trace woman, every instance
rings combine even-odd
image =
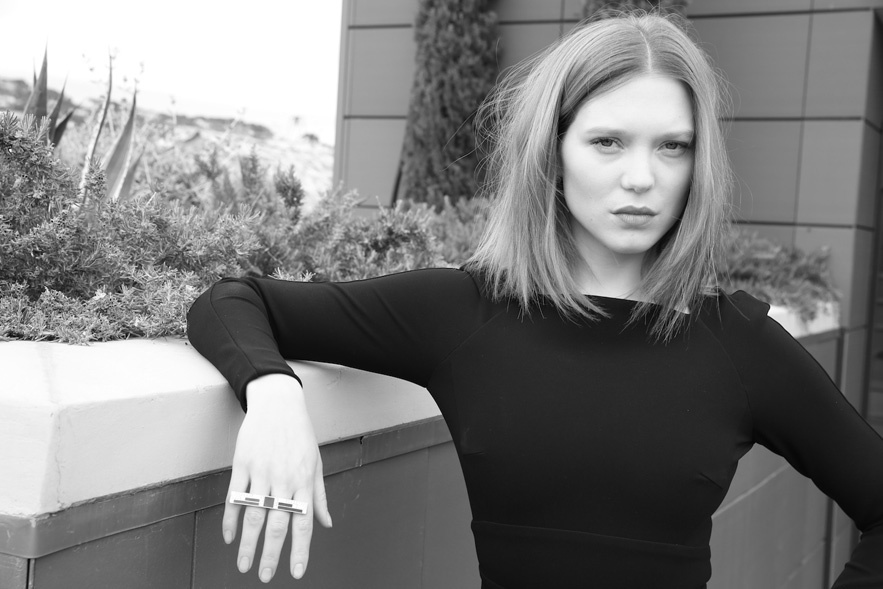
[[[768,306],[742,293],[729,296],[715,292],[713,262],[725,225],[730,176],[718,123],[720,100],[718,81],[705,56],[679,27],[661,16],[632,14],[592,23],[576,30],[508,78],[483,113],[497,131],[491,143],[488,192],[495,204],[485,237],[465,269],[428,269],[343,284],[304,284],[261,279],[222,280],[195,302],[189,317],[190,340],[228,379],[247,413],[237,443],[229,492],[249,492],[303,503],[321,524],[330,527],[318,451],[299,382],[283,358],[336,362],[409,380],[429,388],[450,428],[467,484],[483,587],[700,588],[708,582],[711,516],[723,499],[739,459],[757,442],[779,453],[838,502],[865,534],[836,587],[883,586],[883,442],[849,405],[811,357],[766,314]],[[287,512],[246,507],[238,559],[243,572],[251,567],[266,513],[266,536],[258,570],[263,581],[273,577],[290,518]],[[307,564],[312,516],[293,514],[291,572],[300,579]],[[234,541],[239,507],[228,503],[222,524],[226,542]]]

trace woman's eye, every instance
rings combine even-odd
[[[668,141],[670,142],[665,142],[662,146],[664,150],[674,153],[682,153],[686,151],[689,147],[686,143],[675,141]]]
[[[616,143],[615,139],[607,137],[600,138],[594,139],[591,143],[595,145],[604,149],[611,149],[616,147]]]

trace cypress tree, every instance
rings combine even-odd
[[[395,196],[440,206],[447,195],[453,201],[474,196],[478,187],[476,170],[479,162],[472,122],[474,113],[493,86],[497,73],[495,50],[497,15],[488,8],[488,0],[420,0],[415,27],[417,50],[415,72]]]
[[[604,9],[621,9],[625,10],[634,8],[648,10],[659,9],[665,12],[675,12],[685,17],[685,10],[691,0],[592,0],[583,0],[583,18],[587,18]]]

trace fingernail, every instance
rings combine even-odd
[[[224,530],[223,533],[223,537],[226,544],[230,544],[233,540],[233,536],[230,530]]]
[[[243,573],[247,572],[249,568],[249,558],[246,556],[244,556],[240,558],[239,563],[239,571]]]
[[[271,579],[273,574],[271,569],[269,568],[264,568],[261,573],[260,578],[264,583],[268,583]]]
[[[300,579],[303,576],[304,572],[304,565],[299,563],[295,565],[294,571],[294,575],[293,575],[296,579]]]

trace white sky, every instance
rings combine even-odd
[[[130,93],[137,78],[139,106],[165,112],[175,111],[179,113],[231,117],[241,115],[243,120],[279,126],[297,116],[302,119],[297,131],[316,133],[324,143],[333,143],[337,96],[341,0],[249,0],[242,2],[195,0],[152,0],[144,3],[113,0],[0,0],[0,77],[30,81],[35,67],[39,67],[47,43],[49,84],[59,90],[67,75],[67,93],[77,100],[100,97],[106,84],[108,48],[117,55],[114,65],[114,98]]]

